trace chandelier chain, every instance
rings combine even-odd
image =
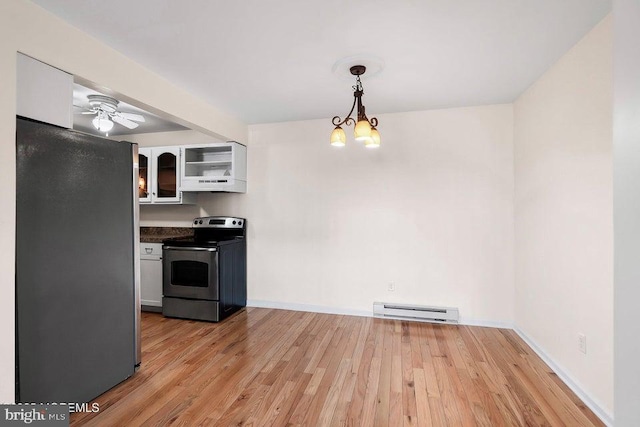
[[[357,75],[356,78],[356,85],[352,86],[353,90],[356,91],[363,91],[363,88],[361,80],[359,75]]]

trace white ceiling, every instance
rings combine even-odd
[[[376,55],[386,63],[385,68],[378,75],[363,79],[368,116],[382,113],[511,102],[611,10],[611,0],[273,0],[196,0],[182,1],[160,0],[35,0],[41,6],[210,103],[248,123],[259,123],[330,117],[345,114],[352,104],[351,81],[332,73],[332,65],[343,57],[364,54]]]
[[[128,113],[140,114],[145,118],[145,122],[139,124],[137,128],[133,129],[129,129],[115,122],[113,129],[109,132],[109,136],[115,136],[137,134],[155,132],[162,132],[182,130],[186,130],[187,128],[159,117],[147,111],[121,101],[118,102],[118,111]],[[100,136],[104,136],[104,133],[99,131],[92,125],[92,121],[95,115],[86,115],[81,113],[91,108],[88,101],[88,95],[108,95],[75,83],[74,85],[73,98],[74,111],[73,120],[73,129]]]

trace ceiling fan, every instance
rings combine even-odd
[[[119,101],[111,97],[103,95],[89,95],[87,96],[90,107],[90,110],[81,112],[80,114],[89,114],[97,116],[92,121],[93,126],[98,130],[104,132],[109,132],[113,127],[115,122],[129,129],[134,129],[139,126],[137,122],[145,122],[145,118],[139,114],[120,112],[117,108]]]

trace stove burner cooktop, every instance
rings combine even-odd
[[[244,218],[230,217],[204,217],[194,219],[192,227],[194,233],[193,236],[187,236],[167,239],[162,242],[166,245],[185,247],[215,247],[228,242],[244,238],[245,234],[246,221]]]

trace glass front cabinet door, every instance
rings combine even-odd
[[[150,203],[151,201],[150,181],[151,173],[151,149],[139,148],[139,172],[138,189],[139,203]]]
[[[180,190],[179,180],[180,178],[180,151],[179,147],[173,146],[155,147],[139,148],[139,177],[138,186],[139,202],[142,204],[172,204],[195,203],[194,196],[189,194],[185,197]]]
[[[178,189],[178,179],[179,173],[178,169],[179,161],[179,149],[175,147],[160,148],[154,148],[152,153],[154,177],[152,191],[153,199],[155,203],[175,203],[180,201]]]

